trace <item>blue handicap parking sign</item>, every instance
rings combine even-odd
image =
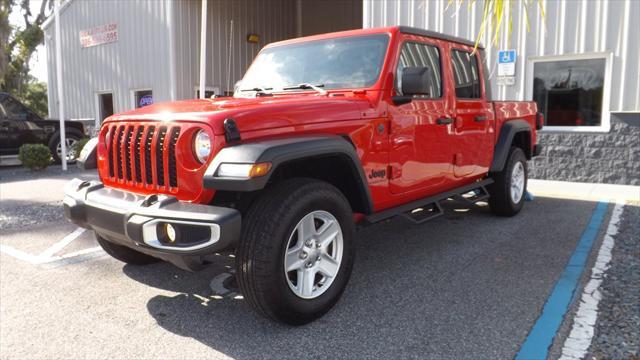
[[[501,63],[515,63],[516,59],[516,51],[514,50],[503,50],[498,52],[498,62]]]

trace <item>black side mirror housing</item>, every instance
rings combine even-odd
[[[407,95],[411,96],[416,95],[430,95],[431,88],[430,84],[431,74],[431,69],[428,67],[407,67],[402,70],[402,83],[401,83],[403,95]]]
[[[397,96],[393,96],[391,99],[394,105],[398,106],[406,104],[411,102],[412,101],[412,97],[411,96],[401,95],[395,95]]]

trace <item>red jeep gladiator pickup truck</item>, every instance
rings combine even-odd
[[[451,198],[471,203],[486,199],[495,214],[512,217],[522,209],[527,185],[527,161],[537,154],[536,131],[543,124],[534,102],[491,102],[482,47],[475,52],[473,42],[415,28],[391,27],[340,32],[283,41],[268,45],[260,52],[231,97],[182,101],[155,105],[110,117],[103,124],[96,140],[83,150],[80,162],[97,166],[101,181],[72,180],[65,189],[64,214],[76,224],[94,230],[99,244],[113,257],[130,264],[144,264],[163,259],[187,270],[197,270],[221,250],[233,249],[236,259],[236,279],[244,298],[258,313],[289,324],[300,325],[322,316],[337,302],[349,279],[354,261],[356,223],[371,224],[400,214],[417,224],[441,214],[440,201]]]

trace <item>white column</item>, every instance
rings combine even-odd
[[[65,125],[64,100],[63,87],[62,68],[61,49],[62,45],[61,41],[59,12],[60,0],[56,0],[54,3],[55,41],[56,71],[57,88],[60,129],[61,158],[62,168],[63,172],[67,170],[66,152],[66,136]]]
[[[200,98],[203,99],[205,98],[206,86],[206,44],[207,22],[207,0],[201,0],[202,6],[201,22],[200,55],[200,75],[199,86]]]
[[[165,0],[167,12],[166,16],[168,25],[169,45],[169,63],[170,85],[171,86],[170,93],[170,97],[171,101],[177,101],[177,85],[176,62],[176,49],[174,37],[175,35],[175,9],[173,0]]]

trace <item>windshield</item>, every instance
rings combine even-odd
[[[257,91],[282,91],[289,87],[295,87],[301,84],[310,84],[323,89],[359,88],[372,86],[378,80],[390,36],[384,34],[339,38],[306,42],[297,44],[278,46],[263,50],[254,61],[252,65],[236,88],[235,96],[242,97]]]

